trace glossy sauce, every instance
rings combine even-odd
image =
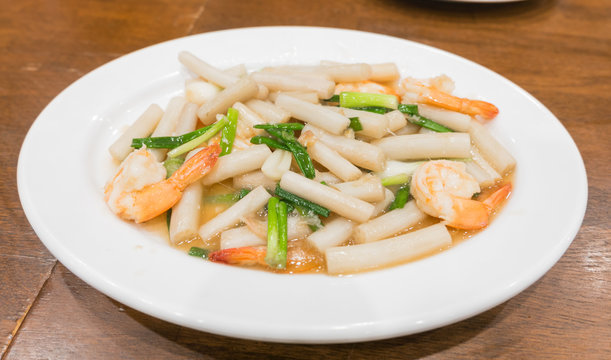
[[[302,273],[326,273],[326,268],[324,255],[310,245],[306,238],[289,240],[287,270],[276,270],[263,266],[255,265],[248,268],[279,273],[297,274]],[[229,181],[211,186],[205,192],[201,215],[201,223],[208,221],[231,206],[232,202],[214,202],[206,201],[204,199],[219,195],[234,193],[238,190],[232,188]],[[205,242],[199,238],[187,243],[175,245],[170,242],[167,230],[165,216],[163,215],[150,222],[149,230],[159,234],[166,238],[169,244],[187,253],[191,247],[200,247],[212,251],[219,250],[220,235]],[[448,227],[453,242],[450,246],[438,249],[411,260],[409,262],[417,261],[448,249],[470,238],[485,229],[473,230],[461,230]],[[514,176],[510,174],[493,186],[483,189],[476,199],[484,200],[504,184],[512,182]],[[436,224],[441,220],[428,215],[423,221],[392,236],[396,236]],[[494,210],[490,217],[491,223],[507,201],[506,199],[498,208]],[[402,263],[399,263],[368,270],[369,271],[397,266]],[[350,238],[344,245],[355,245]],[[325,219],[321,218],[324,225]]]

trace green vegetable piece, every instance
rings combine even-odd
[[[206,196],[204,199],[205,202],[212,203],[230,203],[235,202],[236,194],[232,193],[227,193],[229,194],[222,194],[211,196]]]
[[[188,255],[205,259],[209,258],[208,257],[209,251],[210,250],[197,247],[191,247],[189,251],[188,250]]]
[[[287,208],[287,213],[289,214],[293,212],[293,210],[297,209],[296,208],[295,205],[294,205],[290,203],[286,202]]]
[[[406,174],[402,173],[396,175],[387,177],[382,179],[381,182],[383,186],[387,186],[400,185],[405,183],[409,181],[410,177]]]
[[[173,158],[169,158],[164,161],[163,164],[166,170],[166,178],[168,178],[176,171],[181,167],[185,160],[184,158],[180,157],[177,157]]]
[[[290,151],[288,147],[282,142],[276,139],[268,137],[262,136],[255,136],[250,139],[250,143],[257,144],[263,144],[267,145],[271,148],[276,148],[288,151]]]
[[[427,118],[425,118],[419,115],[411,115],[413,116],[408,116],[407,119],[412,123],[431,130],[442,133],[445,132],[452,132],[454,131],[446,127]]]
[[[358,117],[350,117],[350,123],[349,127],[353,129],[355,131],[359,131],[363,130],[362,124],[361,123]]]
[[[228,119],[225,117],[213,124],[208,130],[198,137],[177,147],[172,150],[168,152],[167,157],[175,157],[188,152],[194,149],[210,139],[217,133],[228,123]]]
[[[413,104],[400,104],[398,110],[407,115],[407,119],[412,123],[431,130],[438,132],[452,132],[454,131],[434,121],[424,117],[419,114],[417,105]]]
[[[259,129],[263,129],[267,130],[268,129],[289,130],[301,130],[303,129],[305,125],[301,123],[278,123],[276,124],[260,124],[254,125],[254,128]]]
[[[398,106],[398,110],[405,114],[412,115],[419,115],[418,106],[415,104],[399,104]]]
[[[244,189],[246,188],[239,190],[237,194],[235,195],[236,201],[239,200],[240,200],[246,196],[251,190],[249,189]]]
[[[339,102],[341,107],[353,108],[356,107],[369,107],[373,106],[382,107],[393,109],[397,109],[399,102],[397,97],[393,95],[372,93],[352,92],[341,92],[339,95]]]
[[[351,109],[357,110],[366,111],[379,114],[385,114],[394,110],[385,107],[373,106],[367,106],[363,107],[352,107]]]
[[[404,184],[406,185],[401,186],[395,195],[395,198],[389,207],[389,211],[399,208],[403,208],[407,202],[410,196],[410,189],[409,184]]]
[[[327,99],[323,99],[322,101],[327,102],[338,103],[340,100],[340,96],[338,95],[333,95],[332,97]]]
[[[276,211],[277,209],[278,231],[278,246],[279,250],[277,253],[276,258],[280,268],[285,269],[287,261],[288,235],[288,207],[286,203],[281,201],[277,204]]]
[[[218,194],[220,195],[206,196],[204,199],[205,202],[214,203],[229,203],[236,202],[246,196],[250,191],[249,189],[242,189],[236,193]]]
[[[276,254],[278,250],[278,221],[277,204],[279,203],[279,199],[275,197],[271,197],[268,201],[267,212],[267,251],[266,255],[265,260],[271,267],[275,267],[275,261]]]
[[[296,141],[292,142],[288,142],[287,145],[289,149],[292,153],[300,169],[306,178],[313,179],[315,176],[315,169],[312,161],[308,153],[306,148]]]
[[[305,208],[301,206],[295,205],[295,209],[298,211],[299,215],[307,219],[308,223],[308,227],[314,232],[320,229],[323,225],[318,215],[311,210]]]
[[[223,127],[220,140],[221,152],[219,156],[223,156],[231,153],[236,134],[237,125],[238,117],[238,111],[233,108],[229,108],[227,112],[227,125]]]
[[[148,148],[161,148],[172,149],[181,145],[191,140],[200,136],[208,130],[212,126],[210,125],[179,136],[158,137],[138,138],[133,138],[131,146],[136,149],[140,148],[144,145]]]
[[[294,136],[294,131],[290,129],[268,128],[266,129],[265,129],[269,134],[275,137],[281,141],[286,144],[288,142],[292,141],[296,141],[295,134]]]
[[[268,202],[268,221],[267,250],[265,260],[270,267],[277,269],[286,269],[287,249],[287,226],[288,215],[286,203],[279,201],[277,197],[272,197]]]
[[[330,213],[330,210],[322,206],[300,197],[281,188],[278,183],[275,190],[275,195],[286,201],[295,205],[300,206],[307,209],[312,211],[315,213],[324,217],[328,217]]]
[[[306,148],[297,141],[292,130],[269,128],[265,130],[271,135],[282,141],[293,155],[298,165],[304,176],[310,179],[313,179],[315,175],[315,171],[313,163],[308,153]]]

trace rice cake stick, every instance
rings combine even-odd
[[[328,274],[345,274],[377,268],[411,260],[446,248],[451,245],[452,238],[444,224],[440,223],[422,229],[399,236],[374,242],[356,245],[329,248],[325,251]]]
[[[204,125],[208,125],[215,121],[217,114],[224,114],[230,106],[237,102],[244,102],[256,96],[259,90],[257,83],[256,83],[248,78],[244,78],[221,91],[218,95],[208,102],[202,104],[198,110],[197,115]]]
[[[388,159],[399,160],[412,160],[423,159],[446,158],[470,158],[470,136],[466,133],[432,133],[430,134],[421,134],[390,136],[373,142],[373,144],[382,150]]]
[[[347,129],[350,124],[350,120],[346,117],[334,111],[320,105],[316,105],[281,93],[277,98],[275,104],[288,111],[294,117],[305,122],[310,123],[323,129],[333,134],[341,134]]]
[[[133,137],[134,138],[142,138],[147,137],[153,133],[164,113],[162,109],[157,104],[151,104],[145,111],[109,148],[109,152],[114,159],[122,161],[135,149],[131,147]]]
[[[251,191],[243,198],[226,210],[204,224],[200,227],[198,232],[202,240],[206,241],[217,235],[219,233],[236,225],[241,222],[242,217],[253,213],[265,206],[271,196],[264,188],[260,186]]]
[[[285,190],[327,208],[332,211],[342,216],[354,221],[361,222],[367,221],[372,215],[374,210],[374,206],[364,201],[344,194],[337,190],[309,179],[301,175],[289,171],[284,174],[280,181],[280,186]]]
[[[260,169],[265,161],[272,153],[268,146],[264,145],[254,145],[239,151],[234,151],[229,154],[219,157],[216,163],[209,173],[202,178],[202,183],[207,186],[251,171]]]
[[[395,209],[356,227],[354,233],[354,238],[357,243],[362,243],[371,242],[387,238],[404,230],[416,224],[425,218],[426,214],[420,210],[412,199],[403,208]]]

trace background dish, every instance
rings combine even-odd
[[[503,3],[514,2],[518,2],[527,1],[525,0],[440,0],[438,1],[447,2],[453,2],[472,3]]]
[[[32,227],[51,252],[70,270],[97,289],[123,303],[151,315],[189,327],[225,335],[273,341],[300,342],[345,342],[378,339],[423,331],[465,319],[501,303],[531,285],[554,264],[570,244],[583,219],[587,197],[587,184],[583,162],[573,141],[557,119],[533,97],[504,78],[472,62],[437,49],[387,36],[337,29],[290,27],[271,27],[223,31],[182,38],[137,51],[98,68],[67,88],[41,113],[25,139],[19,159],[18,178],[20,198]],[[175,58],[180,50],[188,50],[215,65],[223,67],[243,63],[253,70],[267,64],[312,63],[324,59],[341,61],[396,62],[405,75],[424,77],[446,73],[456,81],[459,96],[480,96],[498,106],[501,112],[490,128],[518,161],[513,198],[486,231],[444,253],[405,266],[346,277],[330,277],[322,275],[285,276],[228,267],[195,259],[169,247],[160,235],[120,220],[110,213],[102,199],[102,189],[113,167],[106,149],[119,132],[153,101],[164,108],[169,98],[180,91],[188,74]],[[555,202],[559,192],[564,193],[561,207]],[[548,162],[557,157],[563,162]]]

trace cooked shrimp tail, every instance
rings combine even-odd
[[[453,208],[455,212],[455,216],[446,222],[447,225],[455,228],[467,230],[479,229],[487,226],[489,215],[488,208],[481,202],[469,199],[453,198]]]
[[[265,259],[267,252],[266,246],[259,246],[255,247],[250,247],[230,248],[216,251],[208,255],[210,261],[232,265],[247,266],[255,266],[259,265],[269,267]],[[286,270],[290,273],[295,273],[309,271],[316,269],[321,265],[318,259],[309,255],[299,248],[290,248],[287,257],[287,266]]]
[[[512,189],[512,185],[509,183],[504,185],[496,191],[485,200],[482,202],[488,209],[490,213],[496,209],[502,202],[508,198],[511,193]]]
[[[493,104],[483,101],[457,97],[435,89],[429,89],[428,93],[421,98],[428,104],[444,108],[450,110],[474,116],[479,115],[486,119],[493,119],[499,112],[498,108]]]
[[[219,144],[214,144],[200,151],[188,160],[169,178],[160,182],[146,186],[140,190],[132,193],[133,201],[133,218],[136,223],[145,222],[161,214],[169,209],[179,201],[185,188],[201,178],[210,171],[216,162],[221,151]]]
[[[489,221],[489,216],[510,194],[512,189],[511,184],[506,184],[497,190],[485,200],[481,202],[475,200],[455,198],[453,205],[457,215],[452,222],[448,222],[448,225],[460,229],[479,229],[487,226]]]
[[[210,171],[216,162],[221,151],[220,144],[215,143],[200,151],[186,161],[168,180],[174,183],[179,190],[182,191],[188,186],[201,178]]]
[[[411,192],[420,208],[427,214],[445,220],[447,225],[455,228],[469,230],[480,229],[488,225],[489,216],[509,195],[511,191],[511,184],[504,185],[483,202],[471,199],[472,195],[480,191],[478,183],[466,170],[465,163],[444,160],[428,161],[420,166],[413,175],[411,185]]]
[[[232,265],[252,266],[255,265],[267,265],[265,261],[266,252],[266,247],[242,247],[238,248],[230,248],[216,251],[212,253],[208,257],[210,261],[224,263]]]
[[[402,84],[408,92],[417,91],[417,101],[427,104],[462,113],[473,116],[478,115],[488,120],[492,119],[498,115],[499,111],[495,105],[484,101],[458,97],[433,87],[420,84],[414,85],[411,80],[406,79]]]
[[[185,188],[207,174],[214,165],[220,153],[220,147],[217,143],[200,151],[184,163],[170,178],[146,184],[140,187],[133,188],[127,185],[137,181],[139,175],[138,166],[142,163],[143,159],[151,163],[149,152],[144,149],[127,158],[112,181],[106,187],[106,199],[111,209],[121,217],[128,220],[133,220],[137,223],[145,222],[161,214],[169,209],[179,201]],[[156,164],[149,164],[151,168]]]

